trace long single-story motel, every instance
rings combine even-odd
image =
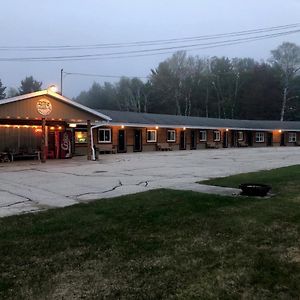
[[[101,110],[91,109],[56,93],[46,90],[19,96],[0,101],[0,158],[10,160],[33,158],[41,159],[44,163],[45,159],[69,158],[75,155],[87,155],[88,159],[95,159],[98,153],[116,153],[167,150],[193,150],[207,148],[280,146],[300,146],[300,122],[261,121],[206,118],[132,112]]]

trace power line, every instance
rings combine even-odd
[[[148,41],[138,41],[123,43],[110,43],[95,44],[83,45],[69,45],[47,46],[0,46],[0,51],[13,51],[11,50],[20,51],[37,51],[70,50],[87,50],[106,48],[112,48],[135,47],[161,45],[179,43],[185,43],[194,41],[209,40],[219,39],[227,37],[233,37],[249,35],[290,29],[299,27],[300,23],[295,23],[286,25],[269,27],[241,31],[225,33],[210,35],[205,35],[189,37],[178,38],[168,39],[152,40]]]
[[[92,77],[109,78],[118,78],[118,79],[123,77],[130,78],[135,78],[148,79],[148,77],[144,76],[124,76],[112,75],[94,74],[87,73],[71,72],[63,72],[63,74],[68,76],[70,75],[81,76]]]
[[[234,39],[215,42],[203,43],[199,43],[181,46],[177,46],[157,48],[149,49],[135,50],[116,52],[112,52],[92,54],[75,55],[59,56],[37,57],[28,57],[6,58],[0,58],[0,61],[35,61],[39,62],[44,61],[67,61],[90,60],[95,60],[99,59],[137,57],[143,56],[147,56],[171,53],[167,50],[198,50],[215,48],[225,46],[240,44],[247,42],[268,39],[276,37],[284,36],[292,34],[299,33],[300,29],[294,30],[276,33],[243,38]],[[170,52],[173,53],[174,51]]]

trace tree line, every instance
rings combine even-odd
[[[285,42],[271,52],[269,61],[256,61],[250,58],[207,57],[191,56],[183,51],[176,52],[170,57],[160,63],[157,68],[151,70],[147,81],[137,78],[122,77],[117,83],[106,82],[102,85],[95,82],[88,91],[81,92],[74,100],[92,108],[157,113],[220,118],[243,119],[290,120],[300,120],[300,47],[296,44]],[[37,91],[41,89],[42,83],[30,76],[22,80],[19,89],[9,89],[7,93],[0,80],[0,99]]]
[[[95,82],[88,91],[81,92],[75,100],[93,108],[170,114],[220,118],[245,119],[300,120],[300,47],[292,43],[284,43],[270,53],[270,60],[258,62],[251,58],[204,57],[194,56],[188,56],[186,52],[182,51],[175,53],[169,58],[160,63],[156,69],[150,71],[149,79],[145,82],[138,78],[130,78],[124,77],[114,84],[106,82],[102,85]]]

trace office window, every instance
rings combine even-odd
[[[87,143],[87,132],[85,131],[75,131],[75,143],[78,144],[82,144]]]
[[[111,143],[111,129],[109,128],[100,128],[98,132],[98,142],[101,143]]]

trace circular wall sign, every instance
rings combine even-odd
[[[52,111],[52,105],[50,101],[46,99],[41,99],[37,102],[36,106],[38,113],[44,116],[45,116],[49,115]]]

